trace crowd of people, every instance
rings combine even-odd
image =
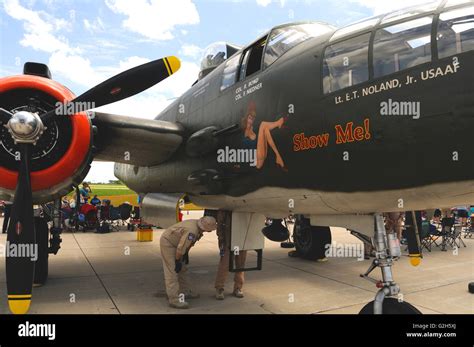
[[[443,219],[451,219],[453,223],[466,228],[471,226],[471,218],[474,218],[474,206],[467,207],[458,207],[450,209],[435,209],[431,216],[426,210],[421,213],[421,218],[422,222],[429,223],[429,229],[431,234],[436,234],[441,228]],[[404,234],[405,212],[397,212],[393,213],[385,213],[385,225],[387,230],[394,230],[401,244],[406,244],[406,238]]]
[[[421,217],[421,224],[419,224],[418,232],[422,248],[424,247],[431,251],[431,245],[437,245],[442,251],[446,251],[448,243],[454,247],[459,247],[460,244],[465,245],[461,238],[462,232],[467,237],[472,235],[474,230],[474,206],[461,206],[449,209],[437,209],[433,211],[422,211],[421,216],[416,217],[420,223],[419,217]],[[401,245],[408,245],[408,232],[405,212],[397,212],[384,214],[386,230],[395,232]],[[439,237],[442,242],[437,242]]]
[[[100,232],[99,227],[104,225],[107,226],[105,222],[112,220],[117,220],[121,218],[120,210],[116,213],[112,213],[115,207],[111,205],[111,200],[103,198],[101,200],[98,195],[94,194],[89,184],[84,182],[80,188],[78,196],[74,197],[63,197],[61,207],[63,226],[67,229],[78,228],[80,225],[84,230],[91,229],[95,229]],[[131,204],[127,201],[122,204],[121,207],[126,206],[125,210],[130,214],[133,208]]]

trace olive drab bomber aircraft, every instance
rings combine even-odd
[[[363,277],[376,283],[379,290],[374,301],[366,305],[360,313],[420,313],[412,305],[401,300],[392,267],[402,254],[393,234],[385,229],[382,213],[406,211],[409,258],[415,266],[422,255],[419,244],[420,211],[469,204],[474,200],[474,166],[470,155],[474,146],[474,18],[474,0],[443,0],[372,18],[341,28],[318,22],[298,22],[275,27],[249,45],[242,47],[220,42],[206,48],[197,82],[153,120],[88,111],[139,93],[175,73],[180,67],[179,59],[171,56],[148,63],[117,75],[77,97],[65,87],[52,80],[48,67],[38,63],[25,63],[24,74],[0,79],[0,199],[14,201],[7,237],[8,246],[37,245],[39,254],[36,262],[25,256],[5,257],[9,308],[14,313],[26,313],[30,306],[33,284],[43,284],[47,277],[48,254],[60,250],[61,216],[56,212],[51,214],[52,228],[37,214],[34,206],[52,201],[59,211],[61,197],[73,190],[85,177],[93,159],[115,162],[115,175],[129,187],[142,195],[142,215],[147,222],[165,228],[176,222],[178,210],[187,204],[198,205],[209,215],[223,209],[233,214],[228,248],[257,251],[259,270],[264,242],[263,230],[265,218],[274,220],[270,227],[281,228],[281,220],[291,215],[295,221],[293,237],[297,255],[309,259],[322,259],[331,240],[330,226],[343,227],[372,242],[376,257]],[[382,271],[380,280],[368,276],[377,267]]]

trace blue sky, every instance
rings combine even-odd
[[[67,86],[78,95],[99,82],[119,72],[150,60],[169,55],[176,55],[182,60],[182,67],[178,73],[146,92],[102,109],[108,112],[150,118],[154,116],[172,100],[186,90],[197,77],[200,55],[203,48],[216,41],[224,41],[244,45],[254,40],[273,26],[292,21],[317,20],[340,26],[377,14],[404,7],[423,0],[400,0],[388,2],[379,0],[224,0],[36,0],[0,0],[0,76],[4,76],[21,73],[24,62],[34,61],[48,64],[55,80]],[[114,179],[112,165],[108,163],[94,164],[86,180],[103,181]]]

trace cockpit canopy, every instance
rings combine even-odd
[[[292,23],[279,26],[272,29],[266,44],[266,50],[264,60],[265,67],[270,65],[286,52],[303,42],[313,38],[319,37],[335,30],[335,27],[325,23],[319,22],[301,22],[299,23]]]
[[[261,39],[258,42],[259,47],[255,48],[253,55],[260,54],[260,57],[256,57],[254,61],[259,64],[255,71],[261,68],[260,64],[264,49],[266,46],[266,52],[264,65],[269,66],[283,54],[300,43],[312,38],[321,36],[336,29],[334,27],[325,23],[315,22],[302,22],[298,23],[291,23],[282,25],[274,28]],[[217,42],[210,45],[204,50],[198,80],[200,80],[222,63],[230,58],[242,48],[225,42]],[[245,49],[249,55],[251,46]]]
[[[201,79],[234,54],[242,48],[225,42],[216,42],[205,48],[203,56],[201,60],[199,79]]]

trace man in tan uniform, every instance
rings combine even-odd
[[[231,218],[231,212],[220,210],[217,215],[217,233],[220,252],[220,261],[215,282],[216,294],[216,300],[224,300],[224,287],[229,271],[230,244]],[[244,296],[242,289],[244,282],[244,272],[236,272],[234,276],[234,284],[233,295],[239,298],[243,298]],[[235,255],[235,268],[243,268],[245,265],[247,251],[241,249],[238,254]]]
[[[209,232],[216,229],[216,221],[214,217],[205,216],[197,220],[188,220],[175,224],[164,231],[160,239],[160,248],[163,264],[165,282],[166,290],[169,301],[171,307],[182,309],[186,309],[190,305],[184,300],[187,298],[195,298],[199,297],[190,290],[187,274],[187,270],[184,261],[190,249],[202,236],[204,232]]]

